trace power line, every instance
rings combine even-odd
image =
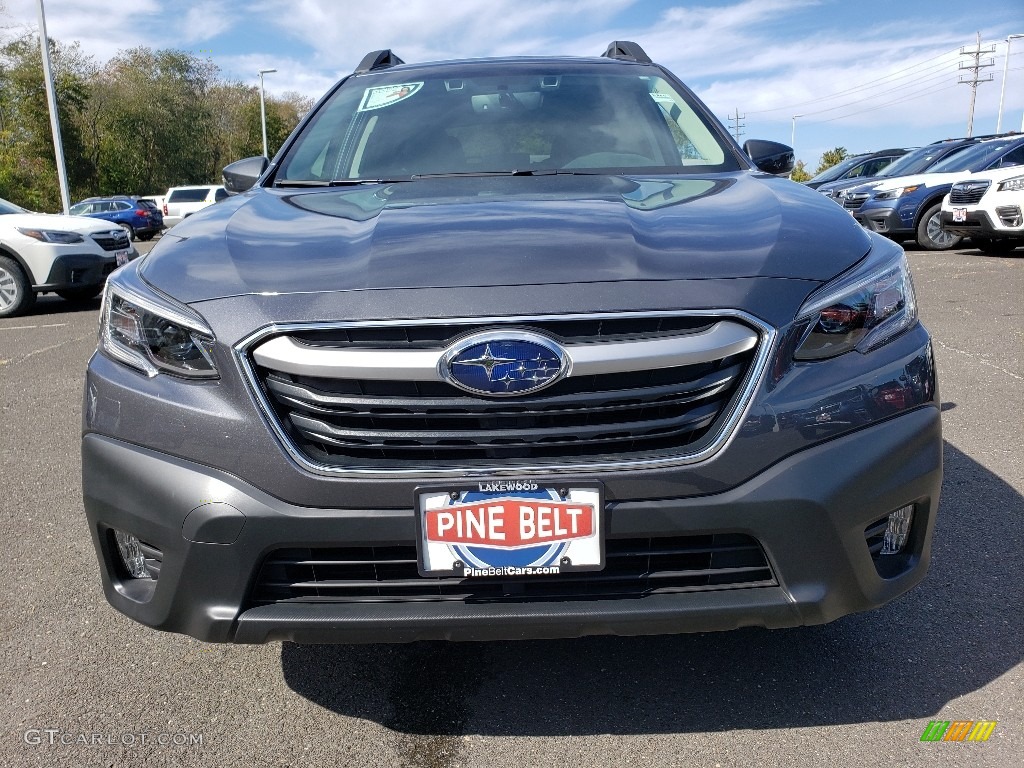
[[[824,109],[806,113],[803,115],[813,115],[843,109],[853,105],[885,96],[892,93],[910,88],[918,88],[925,84],[936,81],[942,80],[946,80],[948,76],[948,72],[941,72],[924,79],[894,87],[890,89],[859,99]]]
[[[863,90],[883,81],[893,79],[902,79],[911,75],[903,75],[930,62],[954,54],[954,49],[937,55],[918,63],[856,86],[851,87],[825,96],[817,97],[804,101],[769,109],[753,111],[747,114],[760,114],[793,108],[808,104],[816,103],[854,92]],[[927,67],[925,71],[932,70],[947,66],[948,62],[940,62],[940,63]],[[914,73],[918,75],[925,73],[923,72]]]
[[[924,91],[916,95],[908,97],[901,97],[885,103],[876,106],[839,116],[822,120],[810,121],[818,124],[831,122],[879,110],[891,105],[911,101],[954,88],[956,83],[941,86]]]

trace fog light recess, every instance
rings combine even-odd
[[[890,513],[882,544],[880,555],[895,555],[901,553],[906,545],[908,539],[913,517],[914,505],[907,505]]]
[[[153,575],[147,566],[146,557],[141,543],[138,538],[131,534],[115,529],[114,534],[122,562],[131,577],[138,579],[152,580]]]

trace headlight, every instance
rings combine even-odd
[[[1024,192],[1024,176],[1018,176],[1006,180],[1000,183],[997,187],[997,191],[1001,192],[1005,191],[1018,192]]]
[[[882,345],[913,324],[917,318],[916,300],[906,256],[900,251],[897,257],[880,263],[869,256],[864,263],[811,296],[798,315],[797,320],[808,322],[808,328],[793,357],[798,360],[817,360],[833,357],[855,349],[863,353]]]
[[[874,200],[882,200],[897,199],[905,195],[907,195],[917,190],[920,185],[913,185],[880,191],[874,194]]]
[[[144,296],[108,281],[105,291],[100,322],[100,347],[108,355],[151,376],[164,372],[188,378],[210,379],[220,377],[211,356],[215,336],[202,318],[187,307],[155,296]]]
[[[71,244],[84,242],[84,238],[79,233],[36,229],[16,227],[21,234],[43,242],[63,244]]]

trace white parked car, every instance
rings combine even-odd
[[[973,244],[985,253],[1007,253],[1024,244],[1024,165],[991,170],[956,182],[942,203],[941,222],[943,229],[965,237],[970,237]]]
[[[99,294],[109,273],[139,255],[123,229],[107,221],[84,217],[32,213],[0,198],[0,317],[13,316],[27,311],[33,304],[38,293],[53,292],[68,300],[86,300]]]
[[[193,185],[169,188],[164,198],[163,205],[164,226],[168,228],[172,227],[183,219],[204,208],[229,196],[223,185]]]

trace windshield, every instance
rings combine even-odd
[[[405,179],[423,175],[553,172],[557,170],[663,173],[737,169],[741,167],[686,94],[680,93],[652,67],[627,67],[613,72],[569,62],[550,64],[483,63],[353,76],[321,107],[283,159],[275,180],[277,185]]]
[[[879,173],[879,177],[895,177],[920,173],[924,171],[949,152],[949,147],[944,145],[930,145],[912,151],[901,157],[885,168],[883,172]],[[959,152],[972,145],[966,144],[954,151]]]
[[[983,142],[973,145],[968,149],[944,160],[928,170],[935,173],[983,170],[1007,148],[1017,140],[996,140]]]
[[[847,158],[839,163],[828,168],[809,180],[809,182],[819,182],[823,183],[836,180],[852,167],[863,161],[863,155],[858,155]]]
[[[27,213],[26,210],[4,199],[0,198],[0,215],[9,214],[18,214]]]

